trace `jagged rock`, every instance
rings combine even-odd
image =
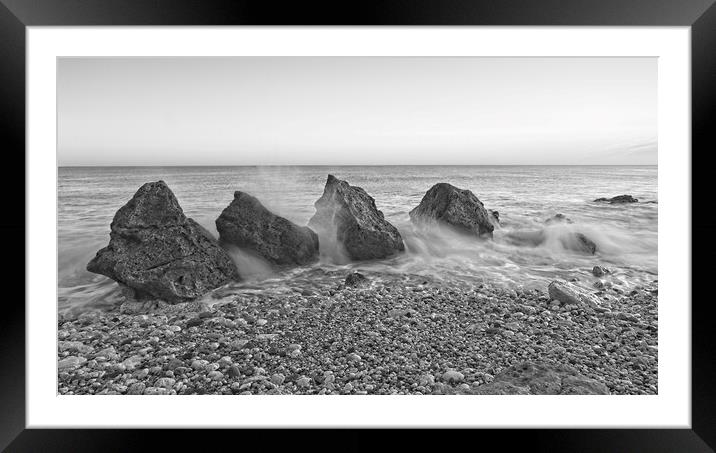
[[[559,213],[545,220],[545,224],[564,223],[572,224],[574,222],[563,214]]]
[[[497,375],[491,383],[481,385],[471,390],[471,394],[481,394],[486,395],[499,394],[563,395],[567,394],[578,395],[610,395],[609,390],[605,384],[580,374],[576,369],[565,365],[524,362],[508,368]]]
[[[332,175],[328,175],[323,195],[315,202],[316,214],[309,220],[309,226],[317,232],[322,244],[326,238],[326,243],[336,243],[351,260],[365,260],[386,258],[405,249],[401,235],[395,227],[384,219],[383,213],[376,208],[375,201],[363,188],[351,186],[345,181],[340,180]]]
[[[257,198],[243,192],[236,191],[232,202],[223,211],[216,221],[216,226],[220,236],[220,242],[234,245],[238,247],[252,251],[271,263],[279,265],[301,265],[313,262],[318,259],[319,244],[317,234],[308,227],[301,227],[282,217],[275,215],[263,206]]]
[[[610,204],[633,203],[639,202],[638,200],[630,195],[621,195],[610,198],[598,198],[593,201],[596,202],[609,202]]]
[[[483,203],[470,191],[457,188],[447,183],[438,183],[428,190],[418,206],[409,212],[411,220],[415,223],[423,223],[438,222],[454,229],[461,233],[480,236],[492,237],[494,226],[490,219],[490,214],[484,207]]]
[[[368,283],[368,279],[364,275],[357,272],[353,272],[346,277],[345,281],[345,285],[350,287],[354,287],[361,286]]]
[[[117,211],[111,224],[110,241],[108,246],[100,250],[87,266],[88,271],[105,275],[130,289],[136,299],[159,299],[174,303],[194,299],[213,289],[239,278],[235,265],[229,256],[218,244],[209,233],[192,219],[185,216],[175,196],[163,181],[145,183],[135,194],[131,200]]]

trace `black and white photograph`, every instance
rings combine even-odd
[[[158,57],[69,57],[57,57],[57,394],[64,395],[456,395],[658,395],[658,152],[657,57],[402,57],[314,56]]]

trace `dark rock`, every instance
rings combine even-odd
[[[361,286],[368,283],[368,279],[364,275],[357,272],[353,272],[346,277],[345,282],[346,286],[354,287]]]
[[[570,224],[574,222],[563,214],[559,213],[545,220],[545,224],[563,223],[567,223]]]
[[[521,394],[544,395],[562,395],[566,394],[581,395],[608,395],[609,391],[605,384],[582,375],[574,368],[565,365],[524,362],[508,368],[496,376],[491,383],[482,385],[472,389],[472,394]]]
[[[376,208],[375,201],[365,190],[359,187],[351,186],[346,182],[329,175],[325,186],[323,195],[315,203],[316,212],[309,222],[309,226],[318,232],[322,245],[325,239],[327,244],[336,244],[351,260],[364,260],[385,258],[405,250],[401,235],[395,227],[384,219],[383,213]]]
[[[598,198],[593,201],[596,202],[608,202],[612,204],[631,203],[635,203],[639,200],[629,195],[620,195],[610,198]]]
[[[301,265],[313,262],[318,259],[319,244],[317,234],[308,227],[301,227],[282,217],[275,215],[263,206],[257,198],[243,192],[236,191],[232,202],[223,211],[216,221],[216,226],[219,233],[221,242],[231,244],[254,252],[269,262],[279,265]]]
[[[599,266],[594,266],[592,270],[592,274],[596,277],[601,277],[610,272],[609,271],[609,270],[603,267]]]
[[[590,254],[594,254],[596,252],[597,248],[596,244],[591,240],[581,233],[576,233],[572,232],[565,236],[560,237],[560,240],[563,246],[567,249],[581,252]]]
[[[240,278],[232,260],[208,233],[193,220],[185,216],[174,195],[163,181],[144,184],[129,202],[117,211],[111,224],[110,241],[108,246],[100,250],[87,266],[88,271],[105,275],[132,290],[135,298],[140,299],[156,298],[174,303],[194,299],[213,289]]]
[[[488,210],[488,212],[490,216],[490,220],[494,226],[499,228],[500,224],[500,215],[498,211],[496,210]]]
[[[490,215],[482,203],[471,191],[459,189],[447,183],[438,183],[428,190],[418,206],[409,212],[411,220],[415,223],[424,223],[437,222],[450,227],[464,234],[492,237],[494,226],[490,219]]]

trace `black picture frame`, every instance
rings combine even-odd
[[[25,429],[25,331],[24,288],[25,260],[19,237],[32,241],[25,231],[25,198],[18,195],[25,183],[25,140],[25,76],[26,26],[257,25],[415,25],[646,26],[691,26],[692,65],[692,219],[680,219],[692,228],[692,242],[699,244],[692,252],[692,301],[677,301],[692,304],[692,429],[666,430],[649,429],[569,430],[484,430],[464,432],[460,439],[476,446],[496,441],[505,448],[528,447],[534,451],[712,451],[716,446],[716,354],[716,337],[712,332],[713,299],[706,296],[708,282],[714,271],[716,215],[709,205],[708,154],[715,151],[714,142],[716,110],[716,7],[713,0],[481,0],[405,1],[395,0],[324,4],[299,2],[278,5],[268,1],[189,0],[0,0],[0,118],[3,134],[3,155],[9,177],[2,178],[4,215],[0,216],[0,230],[4,241],[6,295],[0,320],[0,446],[8,451],[118,451],[154,449],[151,440],[168,449],[172,442],[186,448],[196,442],[204,448],[217,439],[228,438],[239,448],[251,448],[243,441],[237,445],[237,436],[229,431],[209,436],[195,431],[163,430],[51,430]],[[398,435],[403,449],[419,446],[447,447],[458,437],[428,430]],[[342,450],[375,449],[377,445],[365,431],[334,430],[330,433]],[[293,432],[282,435],[265,433],[253,436],[274,446],[283,441],[295,448],[305,442],[319,448],[322,444],[312,440],[316,432]],[[322,442],[329,442],[327,435],[321,434]]]

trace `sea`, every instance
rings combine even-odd
[[[342,263],[325,254],[316,264],[278,272],[254,257],[236,250],[231,253],[244,280],[234,286],[236,290],[267,291],[320,286],[322,277],[340,272],[363,271],[373,278],[418,275],[454,286],[484,284],[512,288],[545,290],[551,280],[572,280],[586,290],[594,290],[593,265],[610,268],[609,283],[626,290],[657,279],[658,215],[657,166],[292,166],[198,166],[186,167],[58,167],[58,311],[110,309],[123,301],[117,284],[106,277],[86,272],[86,264],[109,240],[110,223],[116,211],[146,182],[162,180],[170,186],[187,216],[192,218],[218,237],[214,222],[238,190],[253,194],[271,211],[304,226],[315,212],[314,203],[321,196],[329,173],[369,192],[387,220],[399,229],[407,250],[401,255],[374,262]],[[418,205],[427,190],[440,181],[474,192],[487,209],[499,211],[500,224],[490,241],[416,227],[410,221],[408,212]],[[596,243],[597,252],[593,255],[566,248],[564,238],[578,231]],[[639,199],[639,203],[615,204],[593,202],[595,198],[629,194]],[[546,219],[560,213],[569,218],[573,223],[545,223]],[[539,243],[515,241],[515,237],[533,237],[537,235],[545,239]]]

